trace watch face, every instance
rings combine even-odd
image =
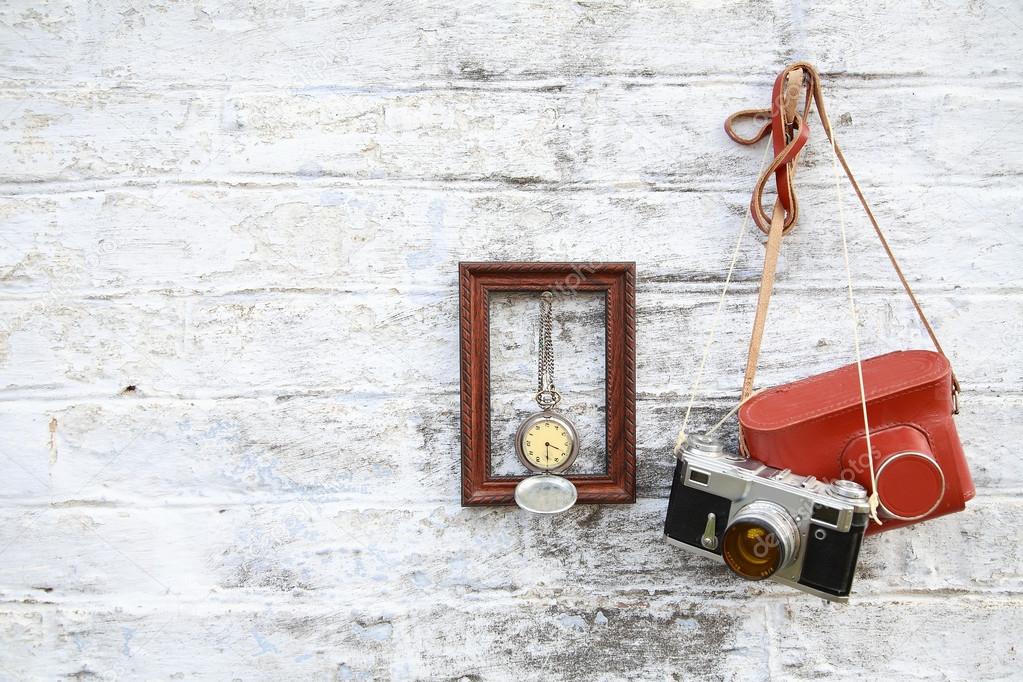
[[[559,415],[541,413],[526,420],[519,429],[517,445],[520,457],[529,468],[535,471],[559,471],[568,467],[575,458],[578,450],[577,436],[573,427],[568,421]]]

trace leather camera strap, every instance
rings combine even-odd
[[[798,202],[794,189],[795,164],[809,137],[808,119],[811,104],[815,105],[824,131],[869,220],[930,338],[937,351],[945,355],[934,330],[917,299],[834,137],[823,99],[820,76],[813,66],[803,61],[787,66],[779,75],[774,84],[770,108],[741,110],[726,118],[724,128],[730,138],[743,145],[755,144],[770,134],[775,154],[774,160],[765,168],[756,182],[750,204],[752,219],[768,237],[755,319],[750,341],[741,399],[745,400],[752,394],[762,338],[783,235],[794,227],[798,218]],[[770,215],[765,212],[762,205],[764,188],[773,173],[776,182],[777,198]],[[735,122],[750,118],[756,121],[767,121],[753,137],[744,137],[735,130]],[[959,393],[960,387],[953,371],[952,378],[954,395]],[[803,90],[802,110],[796,108]]]

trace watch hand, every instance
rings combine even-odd
[[[559,451],[559,452],[563,452],[564,451],[555,446],[551,445],[548,446],[551,447]]]

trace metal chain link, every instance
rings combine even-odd
[[[553,316],[552,304],[553,294],[549,291],[544,291],[541,295],[539,322],[539,335],[537,385],[536,401],[542,409],[549,409],[557,405],[561,397],[555,387],[554,380],[555,364],[552,338]]]

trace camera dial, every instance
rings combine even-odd
[[[740,460],[745,459],[741,456],[730,452],[725,449],[724,445],[720,440],[713,436],[701,434],[694,434],[687,437],[684,443],[683,452],[689,455],[708,457],[722,458],[730,460]]]
[[[725,456],[725,452],[723,444],[717,439],[711,436],[698,434],[694,434],[687,437],[684,443],[684,451],[689,454],[693,454],[714,457],[721,457]]]
[[[853,500],[867,500],[867,492],[865,488],[854,481],[842,479],[839,479],[832,482],[828,487],[828,491],[832,496]]]
[[[768,578],[791,562],[798,553],[800,535],[798,528],[788,511],[776,503],[764,501],[755,501],[744,507],[736,514],[724,533],[722,556],[727,566],[739,576],[749,580],[760,580]]]

